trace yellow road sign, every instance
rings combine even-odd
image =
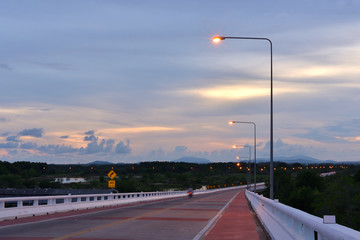
[[[111,180],[112,180],[118,175],[112,170],[107,174]]]
[[[109,180],[108,183],[108,188],[115,188],[115,180]]]

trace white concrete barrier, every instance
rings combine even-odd
[[[335,223],[331,224],[326,224],[323,219],[280,203],[278,200],[272,200],[252,192],[246,191],[246,195],[261,222],[273,240],[293,239],[320,240],[360,240],[360,232]]]
[[[187,197],[187,191],[170,191],[166,192],[147,192],[125,193],[115,193],[83,195],[72,195],[50,196],[26,197],[20,197],[0,198],[0,220],[12,219],[63,212],[70,211],[104,207],[120,205],[137,202],[147,201],[171,198],[183,197]],[[236,187],[223,188],[208,190],[195,190],[195,195],[240,188],[244,188],[247,186],[240,186]]]

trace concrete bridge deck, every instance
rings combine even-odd
[[[0,239],[15,240],[51,240],[89,240],[112,239],[124,240],[179,239],[193,239],[197,240],[204,239],[267,239],[250,209],[244,194],[244,190],[231,190],[200,195],[196,195],[192,198],[183,197],[174,199],[132,204],[115,207],[110,207],[99,209],[84,210],[5,221],[0,222]]]

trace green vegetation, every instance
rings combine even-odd
[[[106,189],[109,178],[107,174],[110,170],[114,170],[118,176],[115,178],[116,184],[116,189],[120,192],[155,191],[172,190],[183,190],[191,187],[195,189],[205,186],[213,188],[246,184],[247,175],[246,168],[246,163],[242,163],[240,167],[233,163],[196,164],[179,162],[144,162],[137,164],[92,165],[51,165],[44,163],[17,162],[13,163],[3,162],[0,161],[0,188],[87,188]],[[80,183],[62,184],[58,182],[54,182],[54,178],[69,178],[80,177],[88,179],[86,183]],[[264,181],[269,177],[260,172],[258,176],[258,181]]]
[[[285,204],[304,211],[322,218],[325,215],[336,215],[336,223],[343,225],[360,231],[360,166],[321,165],[313,166],[285,166],[285,165],[274,171],[274,198]],[[328,172],[336,170],[336,175],[321,177],[320,173]],[[266,190],[265,196],[269,197],[269,190]]]

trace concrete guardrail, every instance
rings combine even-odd
[[[278,200],[272,200],[252,192],[246,191],[246,195],[261,222],[273,240],[294,239],[319,240],[360,240],[360,232],[335,223],[335,216],[324,216],[324,218],[320,218],[299,210],[280,203]]]
[[[125,193],[90,194],[88,195],[71,195],[49,196],[25,197],[20,197],[0,198],[0,220],[12,219],[42,215],[71,211],[95,208],[99,208],[126,204],[138,202],[181,197],[186,197],[188,191],[169,191],[167,192],[147,192]],[[195,195],[240,188],[244,188],[247,186],[239,186],[235,187],[231,187],[208,190],[195,190]]]

